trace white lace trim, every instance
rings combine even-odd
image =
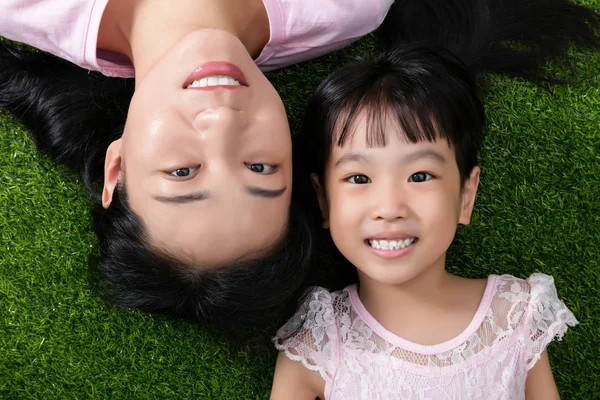
[[[542,274],[533,274],[527,281],[531,286],[531,297],[526,325],[525,366],[526,370],[531,369],[536,363],[540,359],[541,355],[551,341],[555,339],[560,341],[569,327],[576,326],[578,322],[574,315],[558,297],[554,283],[554,279],[550,276]]]

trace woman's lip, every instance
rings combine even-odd
[[[365,245],[377,256],[384,259],[388,260],[400,258],[404,256],[410,252],[418,241],[416,241],[409,246],[402,249],[392,250],[387,250],[377,249],[370,246],[368,242],[365,242]]]
[[[225,89],[232,90],[246,88],[246,86],[237,85],[219,85],[215,86],[197,87],[191,87],[186,89],[193,90],[198,90],[209,91],[221,89]]]
[[[210,76],[219,75],[228,76],[238,81],[242,86],[248,86],[245,76],[239,68],[233,64],[226,62],[208,62],[202,64],[195,68],[193,72],[189,75],[182,87],[186,88],[193,82]],[[236,86],[224,85],[228,87],[238,87]],[[218,88],[219,86],[214,87]]]

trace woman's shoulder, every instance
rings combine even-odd
[[[97,48],[97,41],[102,15],[109,0],[56,0],[36,1],[8,0],[2,2],[2,12],[0,12],[0,35],[11,40],[25,43],[90,70],[96,70],[110,76],[117,76],[130,77],[133,71],[131,65],[125,62],[123,57],[107,52],[100,52]]]
[[[380,26],[394,0],[305,0],[301,1],[293,0],[263,0],[270,21],[271,39],[256,61],[261,68],[266,71],[276,69],[318,57],[344,47],[373,31]]]

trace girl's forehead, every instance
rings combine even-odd
[[[399,113],[397,109],[390,106],[383,106],[379,107],[365,107],[354,113],[348,110],[339,114],[331,132],[331,146],[345,148],[349,144],[353,146],[365,146],[369,148],[384,147],[393,139],[405,144],[415,144],[423,141],[432,142],[444,137],[449,138],[443,134],[433,116],[429,113],[424,117],[414,113],[406,112],[410,110]]]

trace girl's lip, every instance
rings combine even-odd
[[[416,241],[407,247],[402,249],[392,250],[388,250],[376,249],[369,245],[368,241],[365,241],[365,245],[370,249],[372,253],[381,258],[388,260],[400,258],[404,256],[410,252],[418,241],[417,239]]]
[[[193,82],[210,76],[219,75],[228,76],[238,81],[242,86],[248,86],[246,79],[243,73],[236,65],[226,62],[207,62],[196,67],[186,80],[183,86],[185,88]],[[233,88],[237,86],[225,86]]]
[[[414,238],[416,238],[416,235],[411,234],[406,232],[384,232],[376,234],[372,236],[367,237],[366,241],[367,240],[394,240],[396,241],[409,239]]]

